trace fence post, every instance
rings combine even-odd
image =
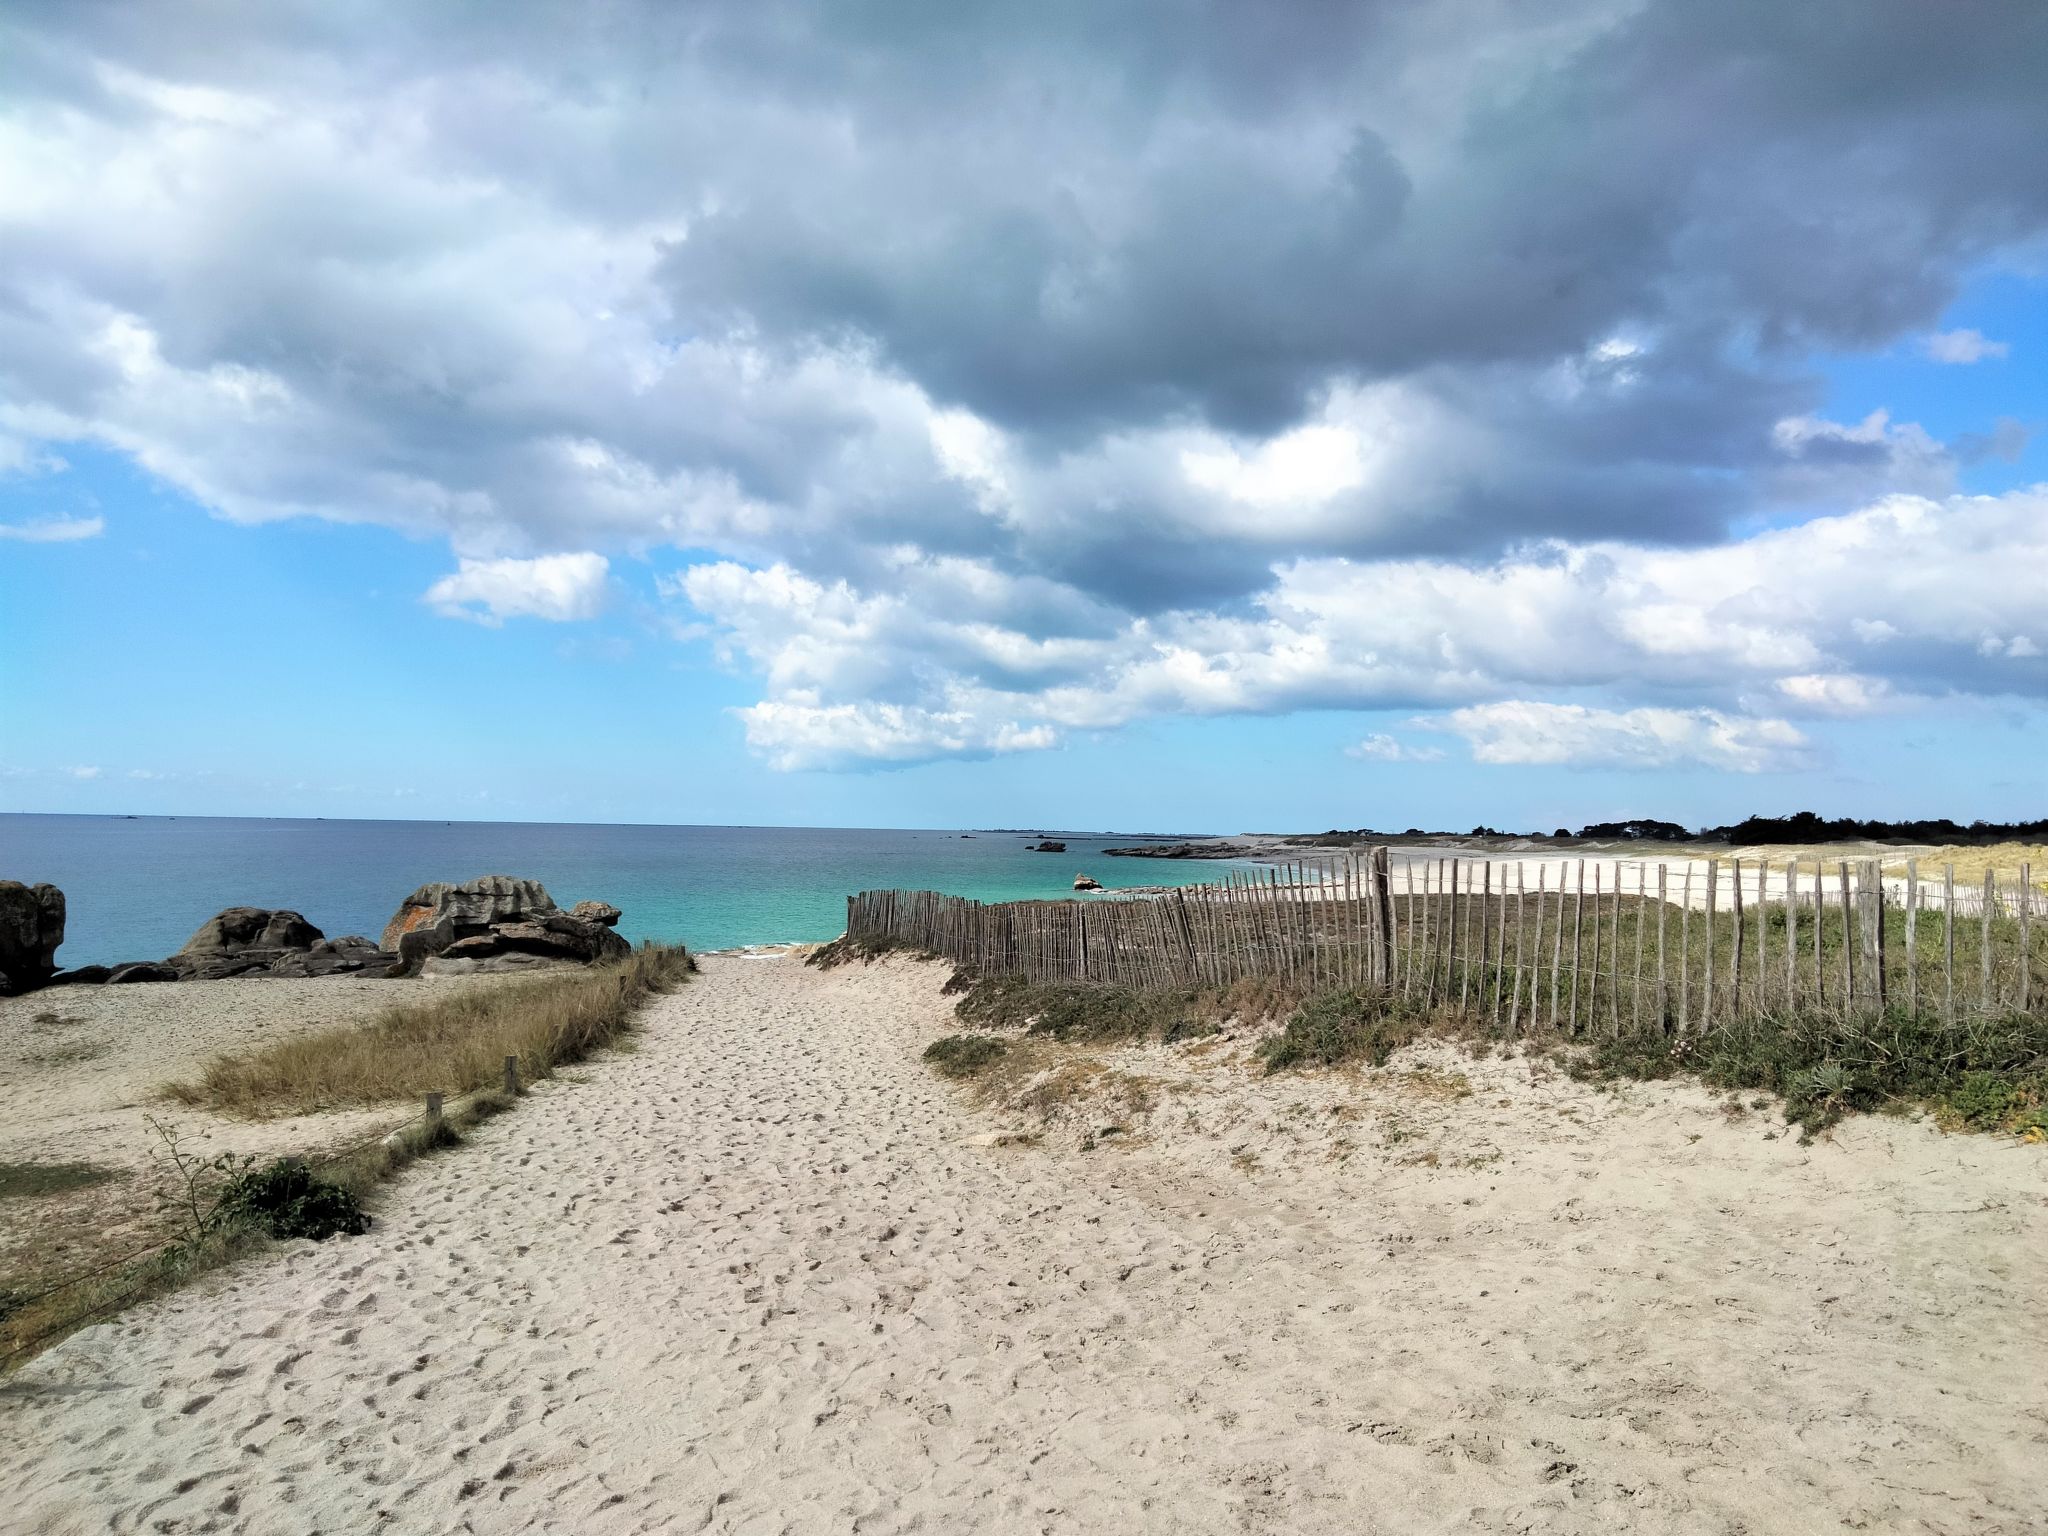
[[[2019,925],[2020,951],[2019,982],[2019,1009],[2022,1014],[2029,1012],[2031,1007],[2030,975],[2032,959],[2031,952],[2030,919],[2035,897],[2032,883],[2030,862],[2020,864],[2020,902]]]
[[[1852,905],[1848,861],[1838,860],[1838,889],[1844,927],[1843,961],[1844,971],[1844,1007],[1846,1015],[1853,1016],[1856,1008],[1855,960],[1856,952],[1856,940],[1852,925]]]
[[[1394,911],[1391,889],[1390,848],[1382,845],[1373,849],[1371,867],[1374,906],[1378,917],[1378,981],[1391,991],[1395,958],[1394,933]]]
[[[1981,962],[1980,1011],[1988,1015],[1992,1009],[1993,995],[1992,938],[1996,895],[1995,875],[1987,863],[1984,878],[1982,904],[1980,915],[1980,958]]]
[[[1943,867],[1944,895],[1943,910],[1944,942],[1944,1020],[1952,1026],[1955,1018],[1954,985],[1955,958],[1954,945],[1954,865],[1946,862]]]
[[[1917,952],[1917,922],[1920,898],[1917,859],[1909,858],[1906,865],[1907,887],[1905,914],[1905,947],[1909,1010],[1917,1020],[1920,1010]]]
[[[1744,948],[1744,907],[1742,889],[1742,861],[1737,858],[1732,860],[1732,897],[1733,935],[1730,981],[1730,1003],[1729,1010],[1731,1023],[1740,1021]]]
[[[1873,921],[1871,928],[1871,957],[1873,969],[1873,993],[1877,1010],[1880,1015],[1886,1010],[1888,999],[1888,986],[1886,974],[1886,950],[1884,891],[1881,862],[1874,859],[1866,861],[1868,905]]]
[[[1666,940],[1668,905],[1668,865],[1661,860],[1658,867],[1656,945],[1656,965],[1657,969],[1656,1002],[1657,1028],[1660,1035],[1668,1034],[1670,1017],[1666,954]]]
[[[1690,952],[1689,933],[1691,906],[1690,900],[1693,874],[1692,861],[1688,859],[1683,884],[1681,912],[1678,1030],[1681,1037],[1688,1033],[1690,1020]]]
[[[520,1090],[519,1084],[518,1057],[514,1055],[506,1055],[503,1066],[504,1090],[508,1095],[517,1096]]]
[[[430,1143],[438,1139],[443,1128],[443,1095],[439,1092],[430,1092],[425,1095],[425,1119]]]
[[[1704,919],[1705,935],[1705,949],[1700,1029],[1703,1033],[1712,1030],[1714,1023],[1715,962],[1719,859],[1708,859]]]

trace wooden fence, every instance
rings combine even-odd
[[[2017,884],[1986,874],[1979,889],[1958,888],[1951,865],[1930,883],[1911,865],[1905,879],[1885,880],[1876,861],[1693,861],[1679,866],[1577,859],[1531,863],[1450,856],[1395,864],[1384,846],[1334,859],[1224,872],[1216,882],[1150,895],[988,904],[927,891],[868,891],[848,898],[847,935],[860,942],[902,944],[948,958],[979,974],[1150,987],[1220,985],[1251,977],[1276,978],[1308,990],[1359,985],[1485,1014],[1511,1028],[1695,1030],[1773,1012],[1877,1013],[1891,1007],[1945,1018],[2048,1010],[2048,905],[2024,866]]]

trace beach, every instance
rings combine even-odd
[[[973,1102],[917,1059],[953,1022],[942,967],[897,959],[821,972],[790,955],[706,957],[702,976],[651,1007],[634,1049],[589,1061],[387,1188],[365,1237],[289,1245],[76,1335],[0,1385],[14,1527],[48,1536],[77,1531],[1079,1531],[2033,1531],[2048,1430],[2038,1365],[2048,1354],[2048,1159],[2017,1143],[1868,1115],[1804,1146],[1773,1117],[1684,1084],[1595,1089],[1521,1058],[1473,1060],[1437,1043],[1371,1071],[1257,1077],[1229,1039],[1113,1052],[1103,1070],[1156,1077],[1147,1111],[1110,1137],[1083,1100],[1034,1125]]]

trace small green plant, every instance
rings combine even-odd
[[[952,1035],[936,1040],[923,1052],[923,1059],[942,1075],[954,1079],[964,1079],[973,1077],[1002,1057],[1007,1050],[1003,1041],[984,1035]]]
[[[145,1115],[145,1122],[158,1139],[150,1154],[159,1171],[159,1185],[154,1202],[159,1213],[177,1230],[179,1242],[195,1244],[218,1226],[218,1205],[222,1190],[232,1178],[247,1171],[255,1162],[254,1156],[222,1153],[209,1159],[186,1151],[181,1144],[181,1134],[175,1127],[153,1115]]]
[[[1306,1065],[1333,1065],[1358,1058],[1382,1067],[1395,1051],[1422,1035],[1425,1022],[1420,1015],[1373,991],[1348,989],[1313,995],[1289,1018],[1282,1033],[1263,1042],[1258,1050],[1269,1073]]]
[[[281,1158],[260,1169],[249,1170],[230,1178],[221,1190],[212,1214],[216,1223],[247,1223],[259,1226],[274,1238],[308,1238],[318,1242],[335,1235],[357,1236],[369,1229],[369,1219],[350,1190],[316,1176],[302,1159]]]

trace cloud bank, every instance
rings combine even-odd
[[[1919,0],[1586,0],[1448,8],[1401,0],[1299,11],[1191,0],[1141,11],[1066,3],[923,9],[794,3],[465,8],[285,3],[195,7],[82,2],[8,17],[0,141],[0,439],[27,456],[81,441],[114,448],[224,518],[363,520],[446,541],[453,570],[424,596],[440,612],[485,623],[590,618],[635,560],[654,564],[678,625],[760,679],[747,737],[777,767],[837,767],[1032,750],[1151,714],[1374,708],[1535,710],[1467,733],[1483,756],[1544,736],[1592,762],[1654,750],[1728,766],[1789,762],[1796,720],[1978,697],[2041,697],[2048,614],[2019,572],[2041,553],[2040,497],[1959,497],[1958,469],[2025,431],[2000,421],[1946,443],[1909,420],[1830,420],[1813,357],[1912,342],[1951,365],[2004,356],[2006,344],[1939,324],[1965,275],[2037,250],[2048,225],[2047,122],[2048,10],[1988,8],[1967,26]]]

